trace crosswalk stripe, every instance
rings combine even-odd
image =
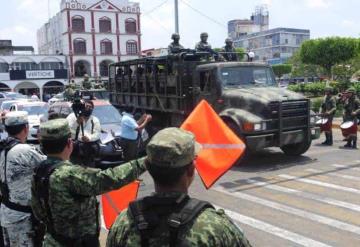
[[[302,178],[285,174],[281,174],[277,176],[287,179],[291,179],[302,182],[310,184],[312,184],[324,187],[335,189],[339,190],[353,193],[358,194],[360,194],[360,190],[354,188],[346,187],[338,185],[328,183],[310,179]]]
[[[224,193],[237,198],[249,201],[268,207],[290,214],[294,215],[313,221],[339,229],[345,231],[351,232],[360,235],[360,227],[337,220],[309,212],[299,209],[291,207],[275,202],[257,197],[246,194],[241,192],[235,191],[230,191],[232,192],[226,190],[221,187],[217,187],[213,190]]]
[[[319,242],[301,235],[270,224],[250,217],[225,209],[225,211],[229,217],[238,222],[247,225],[251,227],[271,234],[290,241],[303,246],[324,247],[329,247],[331,246],[321,242]],[[217,206],[215,207],[219,208],[223,207]]]
[[[353,204],[351,203],[345,202],[330,198],[321,196],[314,194],[297,190],[275,185],[265,182],[261,182],[256,180],[250,179],[246,179],[247,182],[254,185],[261,186],[265,187],[265,188],[285,193],[290,194],[292,194],[300,197],[317,201],[336,206],[341,207],[355,211],[360,212],[360,205]]]
[[[344,165],[336,164],[331,165],[337,168],[346,168],[346,170],[360,171],[360,168],[356,167],[351,167]]]
[[[360,181],[360,177],[358,177],[347,175],[335,173],[335,171],[333,172],[327,172],[326,175],[338,177],[351,180]],[[313,168],[309,169],[306,169],[306,171],[318,173],[323,173],[324,171],[319,170],[315,169],[311,169]]]

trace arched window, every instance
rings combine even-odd
[[[127,41],[126,44],[126,50],[127,54],[134,55],[132,54],[136,54],[138,53],[137,46],[137,42],[133,40],[129,40],[131,41]]]
[[[109,60],[105,60],[103,61],[99,64],[100,70],[100,76],[104,77],[108,77],[109,75],[109,65],[113,62]]]
[[[73,41],[74,53],[75,54],[86,54],[86,41],[83,39],[76,39]]]
[[[85,28],[84,19],[82,16],[76,16],[72,17],[72,30],[75,32],[85,32]]]
[[[86,74],[91,75],[90,63],[86,61],[82,60],[78,60],[80,61],[76,61],[74,65],[75,76],[78,77],[82,77]]]
[[[6,63],[4,63],[0,62],[0,73],[7,73],[9,70],[9,65]]]
[[[137,30],[136,25],[136,20],[131,18],[127,19],[125,21],[125,29],[126,33],[136,33]]]
[[[111,32],[111,20],[107,17],[102,17],[99,21],[99,28],[100,32],[105,33]]]
[[[112,55],[113,52],[112,47],[112,42],[110,40],[106,39],[100,42],[100,51],[102,55]]]

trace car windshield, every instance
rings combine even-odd
[[[46,113],[48,110],[48,106],[46,105],[35,105],[33,106],[25,106],[19,107],[19,111],[20,110],[28,112],[28,115],[39,115],[46,114]]]
[[[6,96],[7,98],[18,99],[23,99],[25,98],[26,100],[27,96],[24,95],[19,93],[12,92],[8,92],[7,94],[6,92]]]
[[[101,106],[95,106],[94,110],[93,111],[93,115],[95,115],[99,120],[101,124],[120,123],[121,121],[121,115],[115,107],[111,105],[103,105]]]
[[[3,102],[1,105],[1,110],[9,110],[12,104],[16,103],[14,102]]]
[[[240,67],[228,67],[220,69],[220,77],[222,82],[224,86],[274,86],[276,83],[274,79],[273,74],[270,68],[266,67],[244,66]]]

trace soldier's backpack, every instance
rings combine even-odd
[[[188,246],[185,237],[187,226],[202,212],[207,208],[214,208],[209,202],[198,200],[185,195],[178,198],[167,198],[151,196],[130,203],[128,210],[129,216],[134,220],[136,227],[140,234],[142,247],[149,246],[149,242],[150,238],[156,238],[163,234],[166,229],[169,233],[169,247],[184,247]]]
[[[7,207],[14,210],[26,213],[32,213],[32,210],[30,206],[26,206],[15,203],[10,201],[9,192],[9,188],[7,182],[7,173],[6,175],[7,167],[7,155],[10,150],[15,146],[21,142],[17,139],[12,137],[8,137],[7,139],[1,141],[0,144],[0,154],[3,150],[5,152],[4,157],[4,172],[3,176],[5,180],[0,182],[0,187],[2,198],[2,204],[3,204]]]

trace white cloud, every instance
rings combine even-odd
[[[273,0],[262,0],[261,3],[266,5],[271,6],[273,2]]]
[[[329,0],[306,0],[306,6],[310,8],[326,8],[330,7],[331,3],[331,1]]]
[[[354,21],[345,19],[345,21],[344,19],[341,23],[342,26],[347,27],[354,27],[356,23]]]

